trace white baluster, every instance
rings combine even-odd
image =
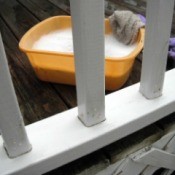
[[[91,126],[99,123],[105,120],[105,108],[104,101],[105,90],[104,85],[105,87],[104,74],[104,0],[71,0],[71,11],[73,27],[74,48],[75,56],[76,78],[77,91],[79,118],[86,126]]]
[[[30,151],[31,150],[31,146],[27,137],[26,131],[25,130],[23,121],[18,105],[11,79],[9,71],[5,53],[2,41],[1,34],[0,35],[0,128],[1,132],[4,142],[4,146],[10,158],[13,158]]]
[[[146,28],[145,43],[143,57],[142,69],[141,82],[140,91],[146,98],[151,99],[161,96],[162,92],[163,84],[164,80],[164,76],[166,65],[168,49],[169,41],[170,34],[172,21],[174,5],[174,0],[148,0],[147,3],[147,9],[146,16],[147,20],[146,24]]]

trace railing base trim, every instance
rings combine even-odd
[[[165,76],[165,81],[163,94],[161,97],[151,100],[144,98],[139,91],[139,83],[106,96],[106,121],[92,127],[86,127],[79,121],[77,108],[72,109],[35,123],[26,127],[28,136],[33,147],[32,151],[17,158],[13,159],[9,159],[3,147],[2,138],[0,137],[0,175],[11,174],[25,175],[30,174],[41,174],[61,166],[96,150],[122,138],[144,127],[153,123],[158,120],[175,111],[175,82],[175,69],[167,72]]]

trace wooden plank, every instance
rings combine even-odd
[[[7,23],[12,30],[16,37],[19,39],[23,36],[26,31],[34,25],[38,23],[38,20],[33,16],[25,9],[18,3],[17,4],[16,0],[13,1],[7,0],[3,1],[0,1],[0,14],[1,16]],[[27,17],[30,16],[30,18]]]
[[[18,2],[24,7],[31,13],[36,17],[36,16],[40,18],[39,19],[43,20],[49,17],[51,15],[47,15],[49,14],[47,13],[38,6],[30,1],[31,0],[24,0],[26,1],[22,0],[17,0],[17,2]]]
[[[175,81],[175,69],[174,69],[166,73],[164,96],[150,101],[146,99],[138,92],[139,84],[134,85],[106,96],[106,116],[108,116],[106,121],[92,127],[84,127],[77,117],[78,112],[76,108],[43,120],[26,127],[29,138],[33,146],[33,151],[27,154],[15,159],[15,161],[9,160],[1,146],[0,149],[0,173],[1,175],[9,173],[19,174],[41,174],[57,167],[59,167],[94,151],[137,131],[144,127],[153,123],[174,111],[175,101],[175,93],[174,95],[175,84],[171,83]]]
[[[54,0],[48,0],[56,6],[62,9],[64,9],[64,11],[70,14],[70,2],[69,1],[71,0],[58,0],[60,1]],[[105,12],[106,16],[107,16],[111,15],[111,11],[113,6],[110,6],[110,9],[107,3],[107,1],[105,1]]]
[[[30,151],[31,150],[31,146],[30,144],[25,130],[23,121],[19,108],[15,94],[14,88],[12,84],[12,80],[11,79],[5,52],[2,40],[1,33],[0,34],[0,83],[0,97],[1,95],[0,102],[0,128],[1,132],[4,142],[4,146],[6,150],[8,155],[10,158],[14,158],[26,153]]]
[[[163,84],[164,80],[164,74],[166,67],[167,58],[169,42],[172,19],[174,8],[174,0],[168,0],[166,1],[162,0],[158,0],[156,1],[148,1],[147,4],[147,20],[146,29],[145,40],[142,65],[141,82],[140,91],[146,98],[150,99],[158,97],[162,95]]]
[[[175,160],[175,155],[170,153],[166,151],[161,150],[156,148],[151,148],[150,150],[142,153],[140,153],[134,158],[134,162],[135,161],[142,164],[149,165],[156,167],[161,167],[172,170],[175,170],[174,164]]]
[[[35,4],[40,7],[40,8],[46,12],[51,16],[62,15],[68,15],[70,14],[66,12],[60,8],[56,6],[47,0],[43,1],[39,0],[31,0],[31,2]]]
[[[87,126],[91,126],[99,123],[105,120],[105,103],[104,99],[105,93],[105,81],[104,64],[105,60],[104,51],[104,2],[100,0],[90,0],[86,1],[78,0],[73,0],[69,3],[71,3],[71,10],[73,30],[73,35],[74,53],[75,59],[76,81],[77,92],[78,104],[78,109],[79,113],[78,116],[81,121]]]
[[[18,46],[18,42],[16,39],[1,19],[0,20],[0,26],[2,33],[3,41],[4,41],[7,53],[10,69],[18,99],[20,104],[21,111],[25,119],[27,125],[28,124],[37,121],[65,110],[68,109],[64,102],[62,101],[57,93],[48,83],[44,83],[38,80],[34,74],[34,73],[25,55],[20,52]]]
[[[19,0],[17,1],[21,4],[34,15],[37,19],[42,20],[43,20],[50,17],[54,15],[67,15],[67,13],[66,13],[62,10],[56,7],[49,2],[47,1],[42,1],[32,0],[34,1],[28,0]]]
[[[141,64],[142,64],[140,60],[137,59],[140,57],[142,57],[142,54],[140,54],[135,60],[132,70],[129,77],[127,81],[122,88],[127,87],[129,86],[137,83],[140,82],[141,72]]]
[[[47,0],[52,3],[56,6],[63,10],[67,13],[70,14],[70,5],[69,0],[58,0],[60,1],[54,0]]]
[[[62,98],[68,107],[68,108],[72,108],[77,106],[77,102],[76,91],[76,86],[67,85],[59,84],[54,84],[54,88],[56,89],[57,93],[59,93],[60,97],[62,97]]]

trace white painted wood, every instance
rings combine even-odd
[[[78,113],[77,108],[72,109],[35,123],[26,127],[28,135],[34,149],[29,153],[19,157],[14,160],[10,160],[5,153],[4,149],[0,147],[0,175],[15,173],[19,175],[30,174],[37,172],[41,174],[72,161],[122,138],[162,118],[171,113],[175,110],[175,95],[174,91],[175,87],[175,76],[175,69],[174,69],[166,73],[164,95],[151,101],[146,99],[138,92],[139,84],[134,85],[106,96],[106,115],[108,116],[108,120],[92,127],[84,127],[80,121],[76,118]],[[2,140],[0,136],[0,145],[2,144]]]
[[[132,154],[128,157],[110,166],[106,169],[98,173],[97,175],[107,175],[105,174],[112,175],[119,175],[117,174],[124,175],[132,175],[130,174],[138,175],[142,174],[143,175],[151,175],[159,169],[161,168],[161,164],[160,166],[151,166],[150,164],[148,165],[142,162],[143,157],[146,155],[147,157],[146,156],[147,160],[149,157],[145,152],[150,151],[149,149],[154,146],[156,146],[161,149],[166,148],[167,151],[171,153],[172,153],[171,150],[175,151],[174,150],[173,147],[174,149],[175,134],[174,132],[170,130],[170,132],[164,136],[159,140],[149,147],[146,147]],[[168,170],[163,173],[165,174],[169,174],[169,170]],[[141,158],[141,160],[138,160],[139,158],[140,156]],[[136,162],[135,163],[135,159],[137,160]],[[153,161],[157,161],[156,159]],[[150,157],[151,159],[153,158],[151,157]],[[149,163],[149,160],[148,161]],[[151,161],[150,162],[151,164]]]
[[[0,35],[0,98],[0,128],[1,132],[4,142],[4,146],[10,158],[13,158],[25,153],[31,150],[31,146],[27,137],[23,121],[18,105],[11,79],[9,71],[5,53],[2,41],[1,34]]]
[[[91,126],[99,123],[105,120],[105,108],[104,101],[105,97],[104,64],[104,1],[100,0],[71,0],[70,2],[71,6],[71,10],[73,29],[74,50],[75,56],[76,77],[76,81],[78,104],[78,116],[81,121],[87,126]]]
[[[173,131],[169,133],[164,136],[159,140],[152,145],[154,148],[162,149],[166,149],[164,148],[167,147],[169,143],[175,136],[175,131]]]
[[[148,0],[147,3],[147,9],[146,16],[147,20],[146,27],[145,42],[144,46],[143,59],[142,65],[141,82],[140,91],[146,98],[150,99],[158,97],[162,95],[162,91],[164,79],[164,74],[166,66],[167,57],[169,41],[170,34],[173,14],[174,4],[174,0]]]
[[[114,172],[114,175],[140,175],[143,170],[145,169],[145,165],[143,164],[137,163],[132,160],[133,159],[127,158],[123,164],[118,168],[116,172]]]
[[[151,148],[150,150],[145,152],[141,153],[134,157],[134,161],[140,163],[142,163],[146,165],[150,165],[156,167],[162,167],[168,169],[175,170],[175,154],[167,153],[169,152],[165,151],[155,148]]]
[[[175,154],[175,134],[174,136],[170,141],[166,147],[165,150],[169,152],[170,153],[171,153]]]
[[[153,150],[152,149],[152,148],[158,150],[162,149],[168,152],[164,152],[166,155],[170,153],[172,153],[171,154],[175,152],[175,147],[174,149],[175,141],[175,134],[174,127],[172,127],[168,132],[167,134],[166,134],[159,140],[153,144],[151,145],[150,150],[148,150],[149,148],[146,148],[142,149],[136,153],[135,154],[133,157],[134,162],[135,160],[141,164],[143,159],[151,159],[146,161],[149,162],[149,166],[141,173],[144,175],[150,175],[154,173],[154,172],[162,167],[162,165],[161,163],[160,165],[158,161],[162,161],[161,158],[162,160],[167,162],[167,161],[166,157],[162,156],[163,157],[154,157],[154,159],[153,160],[154,153],[153,155],[151,154]],[[167,170],[161,175],[165,174],[169,174],[169,170]],[[152,166],[155,165],[155,161],[157,166]],[[153,165],[152,162],[152,161],[154,161]],[[146,157],[146,158],[144,157],[145,155]],[[141,157],[141,159],[138,158]],[[157,161],[157,158],[159,160]],[[150,157],[148,156],[151,155]],[[173,156],[175,156],[174,154]],[[171,170],[170,172],[172,172]],[[144,162],[145,160],[143,162]]]
[[[130,174],[138,175],[142,174],[143,175],[151,175],[161,168],[161,164],[160,166],[153,166],[145,164],[138,160],[140,156],[142,158],[141,161],[146,154],[148,160],[148,158],[149,158],[145,152],[149,152],[151,148],[156,146],[156,148],[163,149],[164,149],[169,153],[173,153],[175,150],[175,146],[174,148],[175,142],[175,129],[173,125],[172,127],[168,128],[167,129],[164,136],[153,144],[148,147],[146,147],[130,155],[124,159],[121,160],[111,165],[104,170],[98,173],[97,175],[121,175],[132,175]],[[172,170],[166,170],[161,174],[164,175],[170,175],[172,172]],[[135,163],[135,158],[138,161],[136,162]],[[156,159],[153,161],[157,161]],[[150,157],[151,159],[153,158],[151,157]]]

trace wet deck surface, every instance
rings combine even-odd
[[[57,7],[48,1],[32,0],[18,0],[20,1],[12,0],[6,0],[0,3],[0,26],[5,47],[8,59],[10,70],[15,88],[20,107],[25,121],[25,124],[29,124],[42,119],[76,106],[76,94],[75,87],[58,84],[45,83],[37,79],[29,62],[26,56],[19,50],[18,45],[20,38],[24,35],[26,31],[39,22],[51,16],[60,15],[68,15],[67,12]]]
[[[63,3],[66,1],[43,0],[45,1],[35,0],[7,0],[3,1],[1,0],[0,9],[0,25],[2,36],[6,51],[10,70],[15,88],[21,111],[25,120],[25,124],[29,124],[42,119],[71,108],[76,106],[76,90],[74,86],[70,86],[66,85],[49,83],[43,82],[37,79],[27,57],[19,50],[18,45],[19,41],[24,34],[33,26],[43,20],[49,17],[57,15],[69,15],[70,13],[69,7]],[[133,72],[125,86],[130,85],[139,81],[140,75],[140,69],[141,63],[137,60],[134,67]]]
[[[26,31],[39,22],[49,17],[57,15],[70,15],[70,10],[68,1],[64,0],[0,0],[0,28],[8,60],[9,66],[17,97],[22,114],[26,125],[48,117],[69,109],[75,107],[77,103],[76,98],[76,90],[74,86],[50,83],[43,82],[37,79],[31,66],[26,56],[19,50],[18,45],[19,41]],[[107,167],[113,160],[116,154],[116,144],[112,145],[82,159],[74,162],[70,165],[67,165],[49,174],[69,175],[78,174],[88,167],[89,168],[96,164],[101,169]],[[121,0],[110,0],[110,2],[106,3],[106,16],[111,14],[113,8],[118,9],[129,9],[137,13],[145,14],[145,7],[146,5],[145,0],[140,1],[134,0],[138,4],[126,3]],[[139,82],[140,78],[141,63],[142,55],[139,55],[135,62],[132,73],[124,86],[125,87],[133,84]],[[151,131],[162,130],[160,122],[152,126],[146,130]],[[137,135],[143,139],[148,132],[144,131]],[[175,19],[173,25],[172,35],[175,35]],[[126,142],[118,143],[118,148],[122,144],[126,147]],[[171,63],[169,66],[172,67]]]
[[[8,59],[9,65],[10,70],[15,88],[21,111],[25,120],[25,124],[29,124],[42,119],[71,108],[76,106],[76,90],[74,86],[70,86],[66,85],[49,83],[43,82],[37,79],[29,62],[27,57],[19,50],[18,45],[19,41],[24,34],[33,26],[43,20],[49,17],[57,15],[70,15],[70,10],[68,1],[64,0],[20,0],[0,0],[0,27]],[[110,3],[106,4],[106,16],[110,15],[114,9],[129,9],[137,13],[145,14],[145,2],[140,3],[136,5],[125,3],[123,1],[119,1],[111,0]],[[139,82],[140,78],[141,61],[138,59],[136,59],[133,70],[127,82],[124,86],[125,87],[135,83]]]

